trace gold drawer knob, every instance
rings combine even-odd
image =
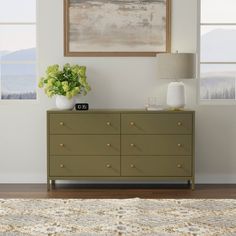
[[[107,147],[111,147],[111,144],[109,143],[107,143]]]
[[[62,164],[60,164],[60,168],[64,168],[64,165]]]
[[[131,121],[130,124],[132,126],[136,125],[135,124],[135,123]]]
[[[60,122],[60,124],[59,122],[60,126],[64,126],[64,122]]]
[[[106,165],[107,168],[111,168],[111,165],[109,164]]]
[[[182,168],[182,165],[181,164],[177,164],[177,168]]]
[[[111,126],[111,122],[108,121],[106,124],[108,125],[106,126]]]
[[[182,122],[179,121],[177,124],[178,126],[182,126]]]
[[[133,164],[130,165],[131,168],[135,168],[135,165]]]
[[[182,144],[178,143],[180,144],[177,144],[178,147],[182,147]]]
[[[64,144],[62,143],[61,142],[60,147],[64,147]]]
[[[135,144],[131,143],[130,146],[131,147],[135,147]]]

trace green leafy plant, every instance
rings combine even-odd
[[[49,97],[51,97],[55,95],[60,95],[65,96],[70,99],[74,96],[78,94],[81,94],[86,95],[91,89],[91,88],[86,79],[87,79],[86,74],[86,67],[84,66],[75,65],[71,65],[67,63],[61,69],[59,65],[55,64],[48,67],[46,71],[46,76],[41,78],[38,85],[40,88],[44,88],[45,93]]]

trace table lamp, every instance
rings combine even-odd
[[[196,69],[195,54],[191,53],[161,53],[157,55],[157,63],[159,78],[164,79],[174,79],[175,81],[168,84],[167,95],[167,105],[172,109],[177,110],[182,108],[186,105],[185,98],[185,92],[184,83],[176,80],[185,79],[192,79],[196,77]]]

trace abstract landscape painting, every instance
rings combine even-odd
[[[86,52],[91,54],[92,53],[99,55],[98,53],[103,53],[103,55],[112,55],[114,53],[125,53],[128,55],[135,55],[148,53],[154,56],[155,53],[168,51],[170,41],[169,34],[169,24],[170,20],[169,7],[169,0],[65,0],[65,54],[86,55]]]

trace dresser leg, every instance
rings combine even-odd
[[[190,186],[191,181],[189,179],[187,182],[188,186]]]
[[[53,188],[55,188],[55,180],[51,180],[52,189]]]
[[[195,181],[193,179],[192,182],[191,189],[194,190],[195,190]]]
[[[50,191],[50,181],[51,180],[47,179],[47,191]]]

